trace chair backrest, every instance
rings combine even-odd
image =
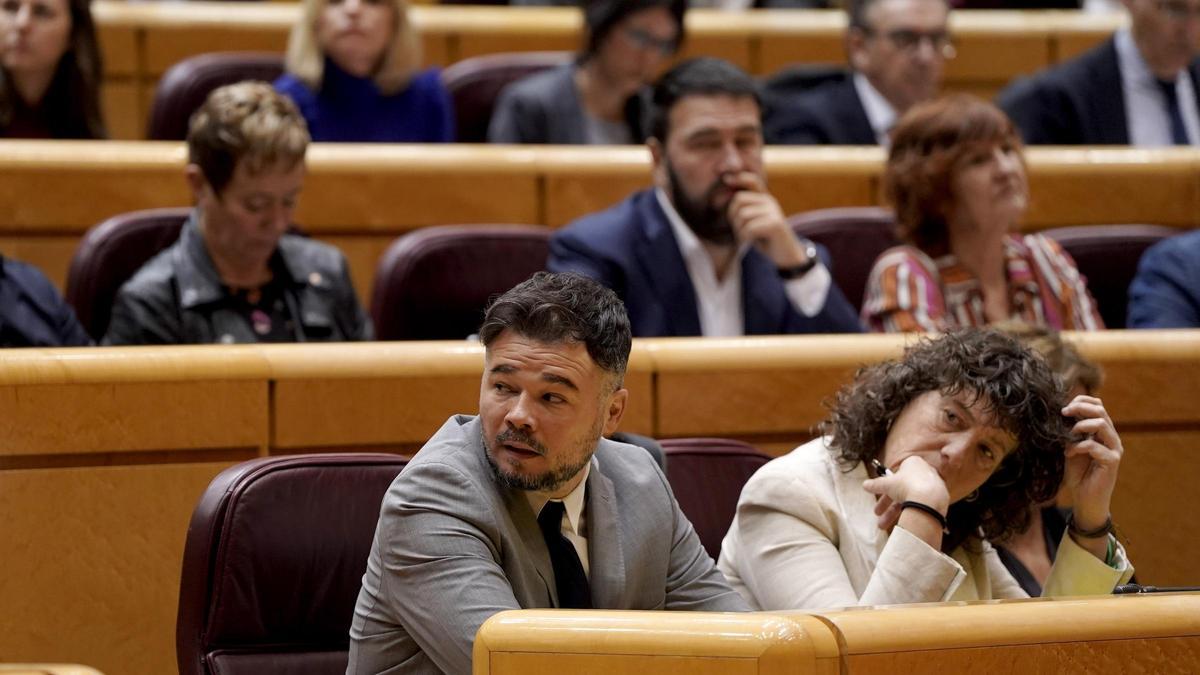
[[[487,303],[492,296],[506,291],[545,267],[549,251],[550,230],[542,226],[526,225],[452,225],[423,228],[398,238],[388,249],[379,262],[374,284],[371,309],[378,340],[463,339],[477,332]]]
[[[255,52],[216,52],[196,55],[174,64],[163,74],[156,88],[147,128],[147,138],[151,140],[182,140],[186,138],[190,116],[204,102],[211,91],[222,86],[246,80],[258,80],[271,82],[284,72],[283,56],[277,53]]]
[[[66,299],[74,308],[78,319],[91,336],[98,341],[104,336],[109,323],[112,304],[121,285],[136,273],[150,258],[176,241],[191,208],[164,208],[138,211],[117,215],[89,229],[78,244],[70,265],[66,286]]]
[[[1106,327],[1111,329],[1124,328],[1126,324],[1129,286],[1137,272],[1137,266],[1143,252],[1156,242],[1179,233],[1179,229],[1165,226],[1138,224],[1121,224],[1055,228],[1042,233],[1055,239],[1074,260],[1079,271],[1086,277],[1087,285],[1097,305]]]
[[[789,219],[796,233],[826,247],[829,251],[832,262],[832,275],[835,282],[856,309],[861,309],[865,289],[870,272],[877,257],[885,250],[900,243],[894,235],[895,220],[892,211],[879,207],[845,207],[816,210],[795,215]]]
[[[493,54],[468,58],[453,64],[442,71],[442,82],[453,101],[455,112],[457,142],[478,143],[486,142],[488,128],[497,99],[504,88],[511,83],[534,73],[567,63],[573,58],[570,52],[522,52]]]
[[[666,474],[681,509],[691,522],[707,552],[715,561],[719,556],[721,543],[732,522],[742,488],[751,475],[772,458],[750,444],[730,439],[708,438],[687,438],[660,440],[667,457]]]
[[[363,453],[359,454],[321,454],[260,458],[228,468],[215,478],[199,500],[188,529],[182,567],[176,641],[180,675],[246,674],[341,675],[347,666],[351,617],[367,562],[384,493],[408,460],[398,455]]]

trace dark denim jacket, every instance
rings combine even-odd
[[[72,309],[68,306],[49,280],[36,267],[17,261],[0,257],[0,347],[82,346],[91,344],[91,340],[78,321]]]
[[[144,265],[118,292],[104,344],[255,343],[259,337],[237,308],[236,298],[225,289],[208,254],[194,214],[184,226],[177,242]],[[295,341],[347,341],[372,339],[372,328],[355,295],[345,259],[335,247],[294,235],[284,235],[277,246],[278,266],[287,278],[277,279],[283,286],[283,295],[296,330]]]

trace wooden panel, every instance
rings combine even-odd
[[[101,92],[101,105],[110,138],[120,140],[136,140],[144,137],[145,124],[142,104],[140,100],[138,84],[131,80],[108,79]]]
[[[22,424],[5,424],[0,431],[0,455],[38,455],[128,451],[265,447],[268,427],[266,382],[213,382],[116,383],[0,386],[0,418],[22,420]]]
[[[74,236],[44,236],[23,235],[19,236],[0,236],[0,250],[7,257],[23,261],[38,267],[62,293],[65,288],[69,263],[77,245],[78,238]]]
[[[318,236],[320,240],[337,247],[345,255],[351,271],[352,281],[364,310],[370,311],[371,299],[378,262],[387,248],[397,237],[390,234],[380,234],[378,235],[350,236]]]
[[[1121,465],[1120,476],[1112,506],[1114,517],[1127,541],[1126,546],[1140,583],[1161,586],[1187,586],[1200,584],[1195,563],[1200,553],[1196,543],[1200,538],[1200,524],[1188,516],[1191,497],[1200,481],[1200,428],[1186,431],[1161,432],[1120,431],[1125,452]]]
[[[1186,150],[1167,149],[1151,152],[1133,149],[1057,150],[1046,148],[1027,152],[1030,171],[1031,208],[1026,218],[1025,229],[1041,229],[1057,225],[1124,223],[1150,223],[1181,226],[1195,226],[1200,208],[1197,175],[1197,155]]]
[[[844,12],[838,10],[814,11],[767,10],[751,15],[762,18],[752,28],[758,54],[756,71],[761,74],[771,74],[788,65],[806,63],[846,64],[843,33],[847,22]]]
[[[1043,21],[1035,13],[1003,11],[972,11],[951,14],[950,26],[957,48],[957,56],[947,63],[945,79],[947,89],[959,90],[984,85],[1001,86],[1017,74],[1033,73],[1050,63],[1050,40]]]
[[[1063,11],[1061,12],[1045,12],[1044,18],[1052,34],[1052,63],[1060,63],[1095,47],[1112,36],[1117,29],[1129,23],[1126,12],[1100,13],[1090,13]]]
[[[1099,642],[1052,642],[1047,644],[1017,645],[971,649],[907,651],[885,654],[856,655],[847,658],[848,672],[855,675],[903,673],[914,675],[943,675],[948,672],[1003,672],[1033,675],[1088,675],[1100,672],[1151,672],[1163,675],[1193,673],[1200,656],[1200,639],[1188,637],[1152,640],[1110,640]]]
[[[97,24],[97,40],[100,48],[105,78],[131,78],[137,76],[139,69],[138,44],[138,31],[132,24],[115,24],[100,17],[103,11],[94,10],[97,15],[93,17]],[[101,3],[96,3],[97,10]],[[110,86],[106,80],[105,87]]]
[[[0,652],[7,661],[83,661],[111,674],[148,675],[176,672],[175,628],[181,559],[187,525],[193,509],[206,485],[227,463],[161,465],[0,471],[0,542],[0,606],[5,607],[0,622]]]

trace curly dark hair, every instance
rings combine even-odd
[[[982,401],[1001,427],[1017,437],[1017,446],[978,490],[978,498],[952,503],[948,515],[950,533],[943,539],[942,550],[948,552],[972,538],[1000,539],[1027,528],[1031,508],[1055,496],[1063,477],[1065,449],[1069,439],[1070,423],[1060,412],[1066,402],[1063,384],[1040,356],[1010,336],[995,330],[970,328],[923,340],[907,349],[903,358],[860,368],[853,382],[840,389],[820,430],[830,438],[829,444],[845,472],[881,456],[892,425],[903,410],[920,395],[935,390],[951,396],[964,392]]]

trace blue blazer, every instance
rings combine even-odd
[[[1127,327],[1132,328],[1200,328],[1200,230],[1195,230],[1160,241],[1145,251],[1139,262],[1137,273],[1130,286]]]
[[[635,337],[700,336],[701,330],[694,289],[669,222],[652,190],[641,191],[605,211],[585,216],[553,234],[547,268],[556,272],[576,272],[597,280],[614,290],[624,301]],[[794,308],[771,260],[752,248],[742,261],[743,310],[746,335],[862,332],[857,314],[836,285],[832,285],[823,310],[815,317],[806,317]]]

